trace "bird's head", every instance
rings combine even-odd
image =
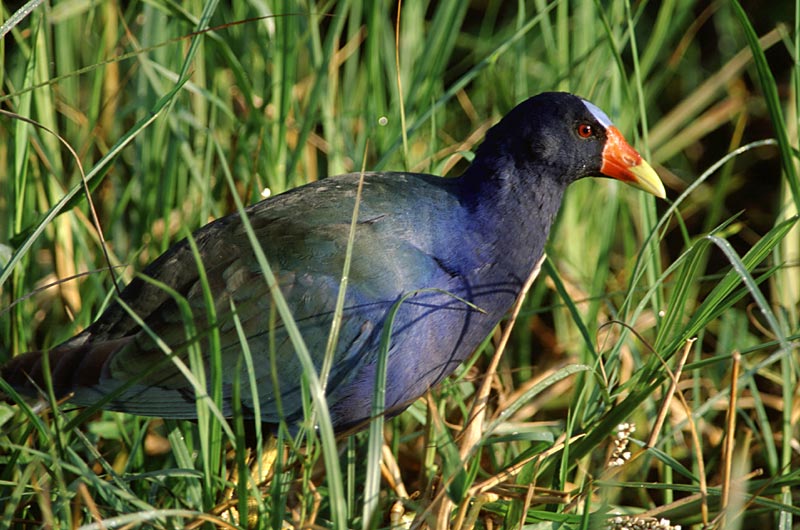
[[[562,180],[566,184],[586,176],[601,176],[617,179],[661,198],[665,198],[665,190],[656,172],[625,139],[606,114],[595,105],[575,95],[561,92],[550,92],[537,95],[519,104],[489,131],[477,155],[491,158],[489,165],[513,165],[515,169],[527,170],[535,174]]]

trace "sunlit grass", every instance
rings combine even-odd
[[[800,516],[797,404],[800,289],[797,148],[797,71],[788,67],[800,46],[796,20],[768,9],[750,15],[734,4],[681,3],[575,2],[483,2],[403,0],[398,33],[395,1],[225,3],[87,2],[65,0],[34,9],[0,43],[0,358],[54,346],[87,326],[136,272],[188,232],[262,197],[338,173],[389,169],[458,174],[488,126],[524,98],[546,90],[567,90],[585,96],[607,111],[624,134],[661,171],[671,202],[660,202],[614,182],[589,180],[572,185],[554,228],[542,274],[522,305],[498,368],[486,371],[504,333],[501,328],[461,370],[383,428],[385,446],[376,427],[346,440],[334,440],[313,377],[307,397],[322,428],[279,429],[273,448],[252,447],[276,457],[273,477],[262,486],[249,479],[243,441],[251,435],[239,416],[222,423],[202,404],[198,423],[163,421],[105,412],[86,414],[66,406],[43,412],[22,402],[0,406],[0,526],[107,527],[143,523],[165,528],[234,524],[244,510],[264,528],[289,524],[357,528],[372,512],[372,527],[388,527],[392,521],[436,528],[551,526],[598,528],[611,513],[665,518],[684,527],[709,522],[728,528],[793,528]],[[489,407],[477,437],[465,435],[466,420],[485,377],[492,377]],[[627,464],[608,467],[618,424],[634,422]],[[91,189],[102,238],[86,201],[85,187]],[[374,481],[378,455],[383,459],[383,481]],[[2,3],[2,21],[17,6]],[[302,357],[302,336],[292,338]]]

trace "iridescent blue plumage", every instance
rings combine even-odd
[[[616,156],[606,149],[611,122],[600,110],[576,96],[551,92],[524,101],[488,132],[469,169],[460,177],[451,179],[408,173],[373,173],[365,175],[341,329],[326,391],[334,427],[344,430],[369,419],[381,333],[390,310],[401,298],[408,297],[396,314],[388,361],[386,407],[396,413],[452,372],[494,328],[514,302],[523,283],[543,253],[545,241],[567,185],[578,178],[600,174],[603,163]],[[195,258],[186,242],[178,243],[142,272],[158,282],[134,280],[111,307],[87,330],[49,353],[56,393],[74,392],[73,403],[88,405],[113,393],[107,408],[163,417],[192,418],[196,416],[195,392],[184,375],[153,338],[153,333],[185,360],[189,346],[198,344],[208,359],[210,329],[219,331],[223,368],[223,412],[231,415],[234,380],[240,380],[243,408],[252,415],[258,397],[261,421],[275,424],[283,417],[291,424],[303,419],[301,393],[302,369],[285,328],[276,314],[269,292],[238,213],[206,225],[194,234],[214,299],[215,322],[210,321]],[[359,174],[328,178],[248,207],[248,216],[318,369],[322,366],[340,282]],[[34,393],[30,378],[41,381],[41,353],[19,356],[3,369],[3,376],[23,392]],[[656,174],[642,161],[624,179],[663,196]],[[197,334],[189,336],[178,303],[156,283],[165,283],[188,300]],[[250,388],[236,322],[241,325],[254,361],[256,389]],[[124,306],[136,312],[150,330],[142,330]]]

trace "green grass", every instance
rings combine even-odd
[[[660,171],[672,202],[662,202],[610,181],[583,181],[571,187],[551,237],[547,261],[521,309],[496,372],[487,371],[502,334],[500,330],[462,370],[395,419],[345,440],[332,439],[319,385],[311,376],[307,397],[322,428],[279,432],[274,478],[260,488],[248,478],[242,421],[216,417],[212,400],[202,400],[197,424],[71,409],[35,410],[22,403],[0,405],[0,527],[109,528],[129,524],[171,528],[236,525],[228,506],[247,512],[264,528],[288,524],[341,528],[390,526],[392,507],[403,507],[405,525],[438,528],[599,528],[611,513],[663,517],[685,528],[709,522],[723,528],[798,528],[800,517],[799,403],[800,342],[800,182],[797,169],[798,69],[791,64],[800,51],[798,6],[749,9],[727,2],[594,2],[403,0],[398,36],[395,1],[177,3],[61,0],[11,24],[0,49],[0,358],[55,345],[91,324],[121,286],[174,242],[211,220],[258,200],[265,187],[273,193],[347,171],[397,169],[457,175],[489,126],[521,99],[545,90],[568,90],[589,98],[610,114],[619,128]],[[463,428],[484,377],[494,377],[487,416],[468,437]],[[629,463],[607,467],[617,424],[635,422]],[[378,480],[378,455],[395,478]],[[2,3],[0,24],[21,4]],[[97,229],[85,189],[89,189],[102,232]],[[302,336],[292,338],[302,356]]]

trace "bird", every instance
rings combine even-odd
[[[394,416],[449,375],[476,350],[508,312],[543,253],[548,235],[569,183],[592,175],[617,179],[663,199],[667,194],[656,172],[627,141],[605,113],[586,99],[566,92],[545,92],[522,101],[489,129],[466,170],[456,178],[404,172],[357,173],[325,178],[263,200],[243,209],[317,369],[321,370],[335,312],[352,224],[352,254],[338,337],[324,387],[333,428],[338,432],[361,428],[370,421],[383,331],[391,321],[386,364],[385,409]],[[22,396],[35,397],[45,390],[44,366],[48,364],[55,397],[70,396],[70,403],[85,407],[103,400],[103,408],[140,415],[189,420],[197,417],[196,391],[174,358],[188,364],[189,350],[199,350],[207,373],[211,369],[211,337],[217,337],[222,372],[207,375],[221,381],[221,412],[229,417],[237,407],[247,418],[271,426],[303,422],[303,369],[269,288],[239,212],[211,221],[192,234],[197,254],[187,238],[175,244],[134,278],[94,323],[72,338],[48,350],[15,355],[0,370],[1,377]],[[253,360],[251,375],[242,359],[245,339]],[[234,386],[238,378],[240,403],[234,403]],[[358,199],[358,217],[350,223]]]

